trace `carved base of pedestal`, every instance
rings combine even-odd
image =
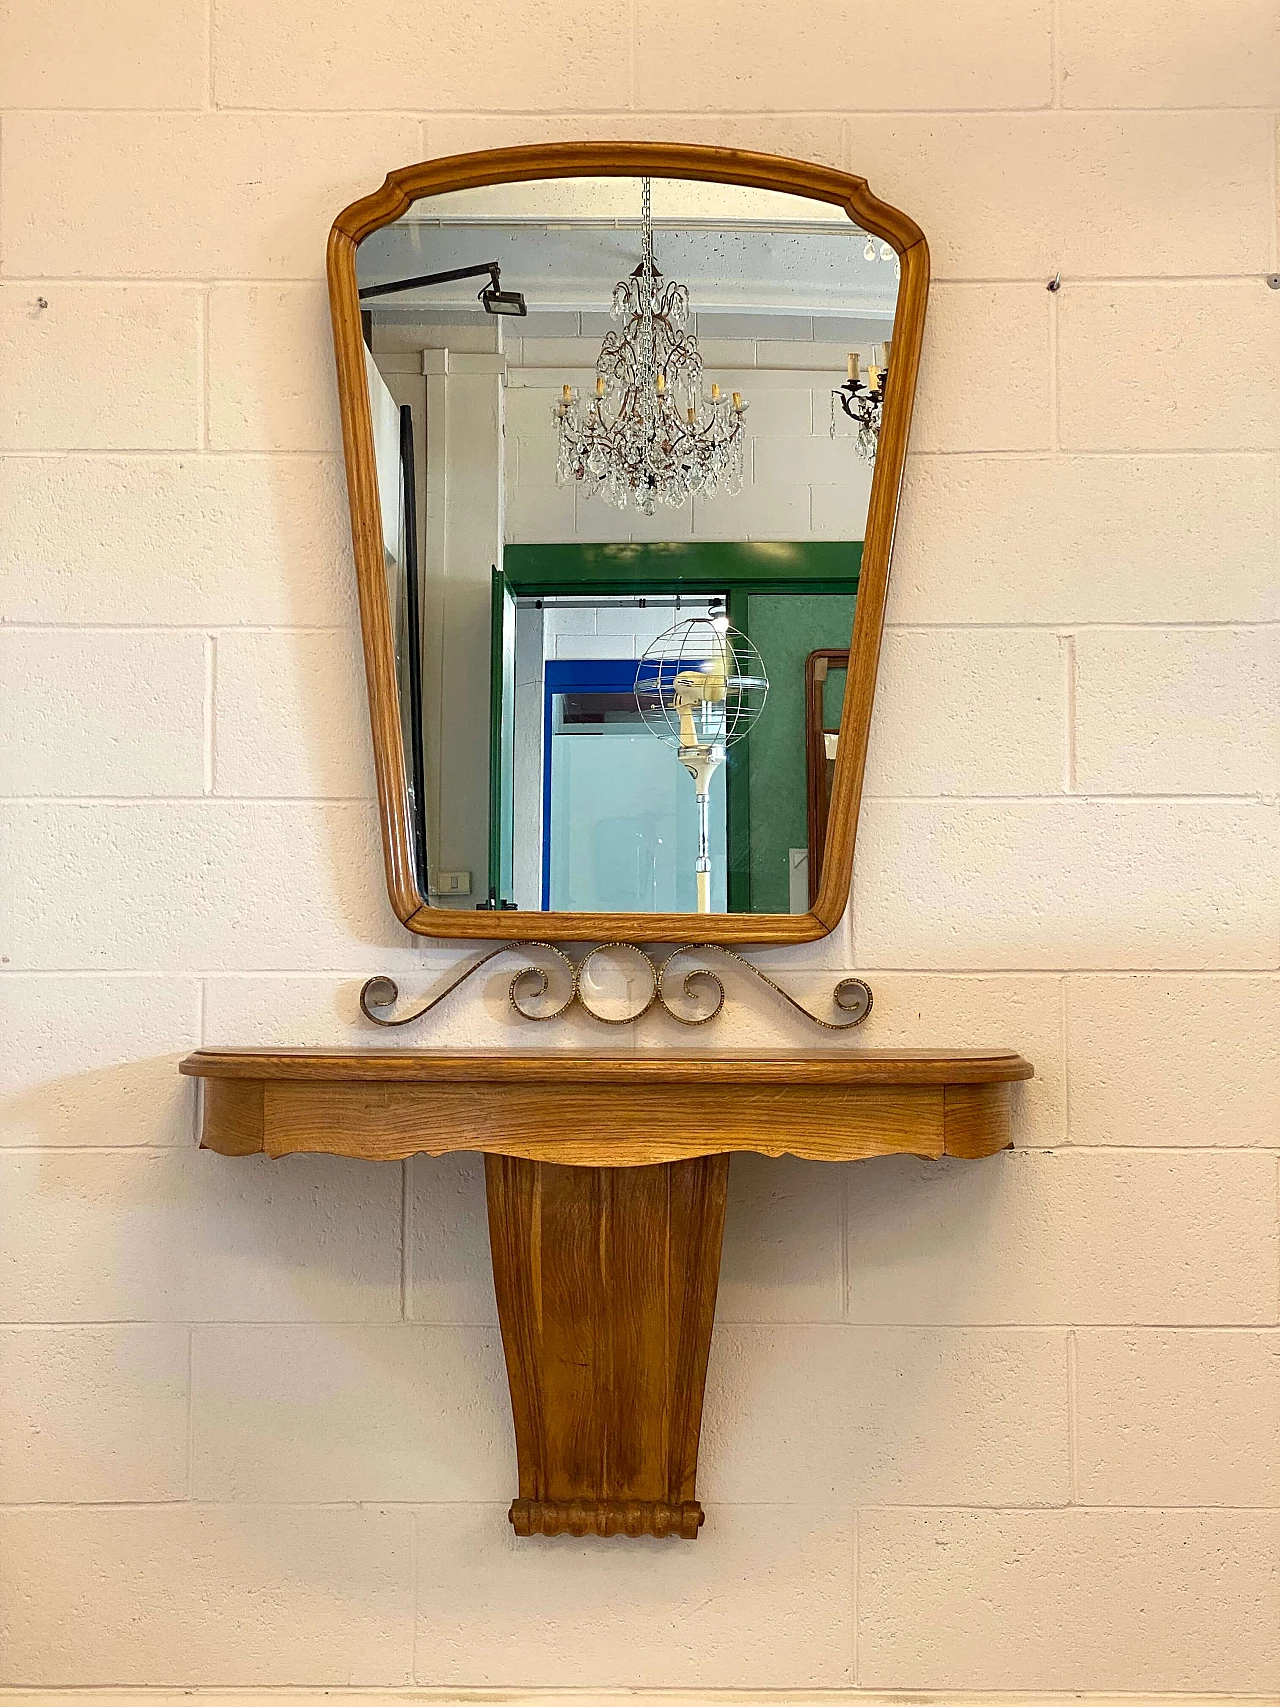
[[[695,1497],[698,1440],[720,1260],[729,1160],[725,1154],[633,1168],[569,1167],[489,1154],[485,1161],[493,1269],[515,1424],[520,1491],[509,1515],[517,1534],[695,1536],[704,1517]]]
[[[508,1517],[516,1533],[521,1536],[570,1534],[576,1536],[593,1535],[608,1537],[615,1535],[696,1538],[705,1514],[697,1500],[689,1500],[677,1506],[655,1501],[539,1501],[518,1498],[512,1502]]]

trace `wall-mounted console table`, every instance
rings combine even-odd
[[[405,1050],[344,1052],[200,1050],[182,1061],[181,1071],[204,1081],[203,1146],[230,1156],[322,1152],[382,1161],[462,1150],[485,1152],[491,1254],[517,1444],[519,1491],[509,1515],[518,1534],[696,1535],[704,1517],[694,1492],[700,1422],[716,1295],[731,1152],[787,1154],[833,1162],[900,1154],[985,1158],[1010,1144],[1009,1084],[1032,1075],[1032,1066],[1014,1052],[854,1052],[760,1058],[629,1053],[443,1054]]]

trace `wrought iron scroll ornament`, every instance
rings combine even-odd
[[[399,999],[398,985],[385,974],[369,979],[361,989],[360,1006],[366,1017],[379,1027],[392,1028],[409,1024],[430,1012],[476,973],[505,952],[541,950],[553,957],[553,971],[532,963],[519,967],[509,982],[508,994],[511,1007],[526,1020],[542,1021],[560,1018],[576,1004],[601,1023],[615,1025],[633,1024],[657,1005],[681,1024],[693,1026],[709,1023],[723,1010],[726,994],[721,978],[705,966],[693,966],[681,973],[672,967],[684,955],[716,954],[736,963],[819,1028],[835,1031],[849,1030],[863,1022],[872,1009],[872,990],[862,979],[849,977],[835,984],[833,1000],[842,1017],[832,1020],[817,1016],[741,954],[717,944],[691,943],[678,946],[658,960],[634,943],[612,942],[598,945],[577,963],[550,942],[503,942],[468,965],[431,998],[400,1016],[389,1013]],[[651,982],[642,1002],[623,1014],[605,1013],[593,1005],[583,985],[595,957],[609,953],[633,956]],[[546,1008],[533,1007],[551,994],[554,978],[568,993],[554,996]]]

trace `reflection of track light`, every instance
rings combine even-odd
[[[514,291],[505,291],[500,288],[500,269],[494,267],[490,283],[481,290],[478,298],[488,314],[499,315],[527,316],[527,309],[525,299],[522,293]]]
[[[361,301],[407,291],[489,274],[489,282],[479,293],[478,298],[487,313],[494,315],[527,316],[527,307],[522,292],[501,290],[499,265],[496,261],[475,266],[449,270],[388,283],[362,287],[358,293]]]

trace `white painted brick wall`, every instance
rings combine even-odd
[[[714,0],[679,14],[605,4],[474,9],[319,0],[0,0],[0,567],[5,748],[0,783],[0,1685],[716,1687],[1267,1692],[1280,1676],[1280,1221],[1280,826],[1276,682],[1280,603],[1280,297],[1260,281],[1275,265],[1280,16],[1271,0],[979,0],[975,6]],[[354,1001],[361,978],[386,967],[419,982],[453,953],[405,939],[383,899],[322,275],[326,227],[341,205],[423,154],[584,135],[688,139],[791,153],[861,170],[930,234],[936,268],[851,917],[826,943],[764,957],[816,1000],[844,966],[866,968],[878,996],[866,1044],[1014,1044],[1038,1069],[1016,1096],[1018,1152],[983,1164],[735,1162],[702,1464],[710,1520],[697,1546],[515,1542],[503,1518],[513,1476],[477,1160],[231,1162],[194,1153],[194,1096],[173,1065],[192,1044],[367,1042]],[[502,970],[404,1042],[547,1048],[600,1040],[587,1021],[534,1037],[511,1021]],[[747,1047],[812,1046],[804,1025],[740,990],[719,1036]],[[687,1042],[659,1017],[634,1046]]]

